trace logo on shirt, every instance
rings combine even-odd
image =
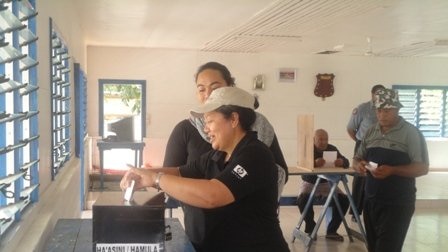
[[[247,175],[249,174],[247,172],[242,166],[238,165],[234,167],[232,172],[240,179],[246,176]]]

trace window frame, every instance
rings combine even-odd
[[[448,138],[448,86],[422,85],[403,85],[395,84],[391,86],[394,90],[398,91],[400,96],[400,90],[416,90],[415,101],[415,108],[405,105],[407,104],[402,101],[403,106],[400,110],[400,115],[403,115],[403,108],[404,108],[408,111],[412,111],[415,115],[413,121],[406,120],[418,128],[421,131],[425,138],[430,139],[435,139],[439,138],[444,139]],[[424,110],[430,108],[429,106],[424,106],[424,102],[422,96],[422,92],[432,90],[439,90],[442,92],[441,111],[441,115],[439,120],[440,129],[438,135],[428,134],[435,131],[424,130],[423,127],[428,125],[420,124],[422,116]],[[401,98],[404,96],[399,97]],[[405,117],[402,118],[406,119]]]
[[[0,73],[2,77],[0,83],[0,111],[3,115],[0,120],[0,212],[4,219],[0,224],[0,236],[10,229],[11,225],[19,221],[22,217],[23,212],[30,204],[38,201],[39,191],[39,157],[38,150],[39,146],[38,109],[37,51],[36,20],[37,12],[35,8],[35,0],[15,0],[0,2],[3,24],[6,28],[0,34],[0,49],[4,52],[0,61]]]
[[[146,80],[124,79],[99,79],[98,81],[99,89],[98,95],[99,107],[99,136],[103,137],[104,133],[104,85],[111,84],[136,85],[141,85],[141,112],[140,110],[141,118],[141,142],[146,136]]]
[[[51,159],[51,179],[54,180],[60,169],[64,167],[65,163],[69,160],[72,153],[70,148],[72,140],[71,137],[71,103],[72,95],[70,91],[72,84],[70,78],[71,66],[69,61],[70,57],[68,48],[60,33],[51,18],[49,18],[50,59],[50,83],[51,97],[50,101],[51,111],[51,148],[52,152]]]

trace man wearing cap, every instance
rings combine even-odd
[[[383,89],[375,92],[374,101],[378,122],[367,131],[355,155],[355,169],[362,175],[366,175],[364,215],[363,214],[366,231],[368,248],[370,252],[377,251],[386,251],[390,252],[401,251],[411,219],[415,209],[416,192],[415,177],[427,174],[429,165],[427,149],[425,139],[417,128],[403,119],[399,114],[399,110],[402,106],[395,91],[391,89]]]
[[[284,239],[277,216],[277,188],[278,171],[272,153],[266,145],[257,139],[256,132],[250,131],[256,117],[254,110],[255,97],[243,90],[235,87],[223,87],[213,91],[204,104],[190,112],[194,116],[203,116],[205,120],[205,131],[210,139],[213,150],[204,154],[198,159],[176,168],[143,169],[131,168],[124,176],[120,184],[121,188],[125,190],[134,179],[136,189],[147,187],[154,187],[165,192],[169,195],[186,204],[203,209],[205,221],[205,241],[200,251],[289,251],[288,245]]]
[[[355,154],[367,130],[373,125],[377,122],[376,111],[373,103],[375,91],[386,88],[382,85],[378,84],[372,87],[371,92],[371,98],[370,100],[359,105],[353,110],[349,121],[347,125],[347,131],[349,135],[355,142],[354,152]],[[352,192],[354,201],[359,214],[361,215],[362,213],[364,201],[364,193],[365,177],[361,176],[354,176],[352,184]],[[352,221],[356,221],[356,217],[352,216]],[[351,209],[349,214],[354,215]]]

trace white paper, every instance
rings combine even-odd
[[[130,201],[132,197],[133,193],[134,185],[135,185],[135,181],[133,180],[132,179],[131,184],[126,190],[124,195],[124,199],[127,201]]]
[[[378,164],[374,162],[371,161],[364,167],[370,171],[374,171],[378,166]]]
[[[325,161],[325,163],[323,167],[335,167],[334,163],[337,158],[337,151],[324,151],[323,154],[323,158]]]

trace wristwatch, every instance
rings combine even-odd
[[[160,191],[161,190],[160,185],[160,179],[164,173],[162,172],[158,172],[155,180],[155,186],[158,191]]]

